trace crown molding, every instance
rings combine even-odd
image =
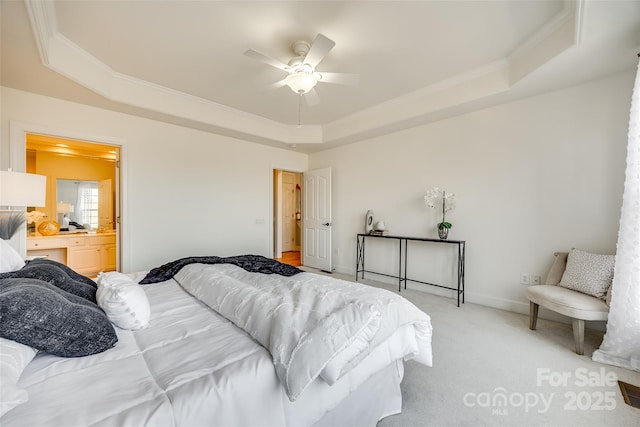
[[[572,1],[566,0],[564,4],[563,10],[510,54],[506,58],[510,68],[510,84],[513,85],[559,54],[580,43],[583,25],[583,6],[584,0]]]
[[[565,0],[563,10],[548,23],[505,58],[399,97],[384,102],[341,119],[323,125],[309,126],[288,125],[117,72],[77,45],[59,32],[53,2],[44,0],[25,0],[42,63],[50,69],[99,94],[109,100],[163,114],[221,130],[226,134],[257,142],[280,145],[285,149],[297,144],[333,145],[341,141],[355,141],[385,134],[403,127],[413,126],[454,115],[457,111],[474,102],[507,91],[516,83],[568,48],[579,43],[581,37],[584,0]]]
[[[383,129],[396,129],[399,123],[419,122],[422,117],[426,123],[433,114],[483,98],[500,93],[509,89],[509,69],[507,61],[501,60],[488,65],[423,88],[419,90],[385,102],[331,123],[325,125],[325,132],[327,141],[352,140],[359,135],[366,135],[370,137],[377,134],[381,135],[390,132]]]
[[[57,21],[53,2],[30,0],[25,0],[26,7],[31,24],[41,60],[45,64],[49,63],[48,48],[49,40],[58,34]]]

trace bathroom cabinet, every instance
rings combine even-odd
[[[95,277],[100,271],[114,271],[117,267],[116,233],[108,233],[59,234],[51,236],[44,236],[36,235],[27,237],[27,257],[38,257],[43,256],[67,265],[77,272],[90,277]]]

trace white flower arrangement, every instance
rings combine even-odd
[[[28,212],[27,215],[27,224],[33,224],[31,223],[37,224],[41,219],[46,218],[47,215],[43,212],[35,210],[34,211]]]
[[[439,189],[438,187],[434,187],[425,194],[424,198],[424,202],[426,206],[433,209],[438,208],[442,208],[442,221],[437,224],[438,229],[446,228],[449,229],[453,226],[451,223],[446,221],[446,213],[451,211],[456,207],[455,193],[448,193],[444,190]]]

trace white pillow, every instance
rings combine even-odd
[[[576,249],[572,249],[568,256],[565,271],[558,286],[560,286],[587,294],[605,300],[608,289],[611,285],[614,273],[615,259],[615,255],[609,255],[593,254]]]
[[[26,390],[18,388],[16,384],[25,368],[33,358],[37,351],[31,347],[0,337],[0,416],[4,415],[5,413],[28,400],[28,394]]]
[[[97,303],[105,312],[111,322],[118,327],[123,329],[134,330],[148,327],[150,316],[150,307],[148,299],[142,287],[136,283],[128,275],[117,272],[102,272],[98,275],[97,282],[98,287],[96,295]]]
[[[20,270],[25,264],[24,260],[6,240],[0,238],[0,273],[10,272]]]

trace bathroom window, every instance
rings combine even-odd
[[[89,224],[93,230],[94,229],[98,228],[98,189],[97,184],[91,183],[80,183],[78,187],[78,202],[80,206],[79,212],[81,212],[81,217],[79,222],[82,224]]]

